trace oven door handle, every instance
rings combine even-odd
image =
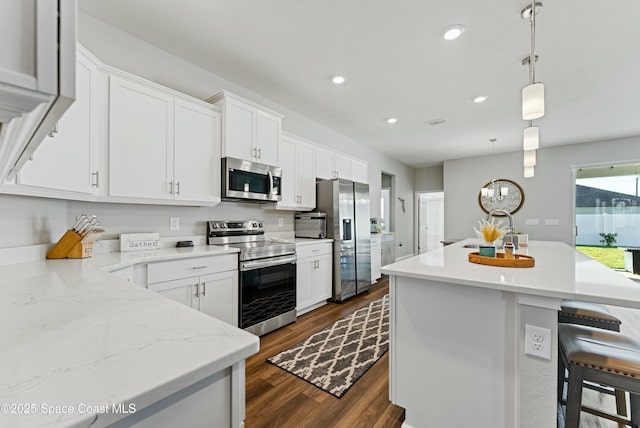
[[[290,256],[286,256],[274,258],[260,260],[250,261],[241,262],[239,267],[240,271],[246,271],[258,269],[268,267],[296,263],[297,257],[295,254]]]

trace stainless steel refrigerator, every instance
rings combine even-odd
[[[327,237],[333,239],[333,287],[332,300],[340,302],[362,292],[369,290],[371,282],[371,265],[369,185],[342,179],[335,179],[317,182],[317,211],[326,213]]]

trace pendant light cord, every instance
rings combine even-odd
[[[536,60],[535,55],[535,27],[536,5],[536,0],[532,0],[531,11],[531,19],[530,17],[531,25],[531,36],[529,64],[530,78],[530,82],[531,84],[535,83],[535,64]]]

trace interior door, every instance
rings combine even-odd
[[[439,248],[442,245],[440,241],[444,240],[444,192],[422,192],[418,194],[418,250],[419,254]]]

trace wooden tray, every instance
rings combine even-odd
[[[514,268],[527,268],[534,267],[535,263],[534,257],[525,255],[515,254],[514,258],[508,259],[504,258],[504,253],[497,253],[497,257],[490,257],[480,256],[478,252],[473,252],[468,254],[468,260],[473,263],[494,266]]]

